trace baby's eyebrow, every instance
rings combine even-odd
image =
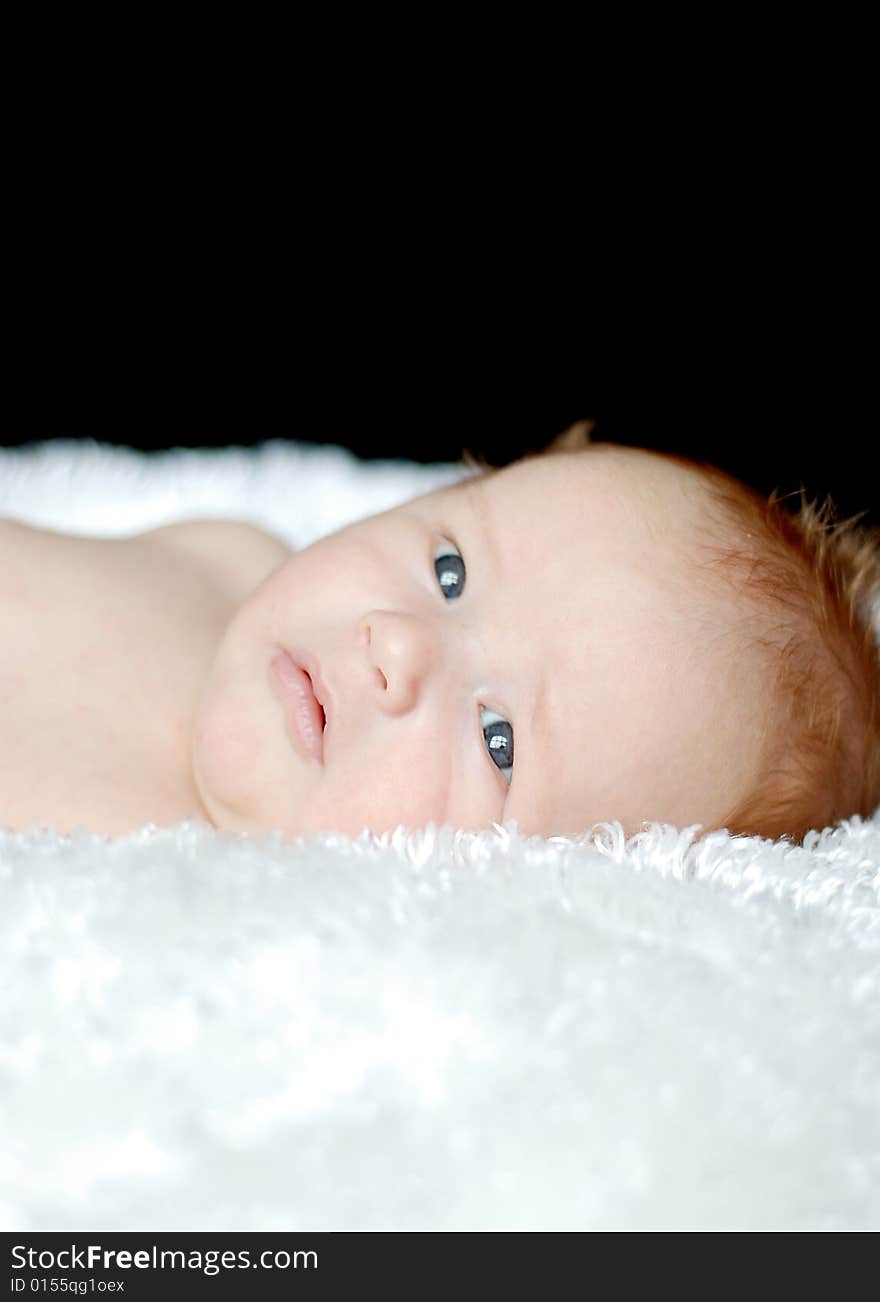
[[[484,485],[481,479],[477,478],[468,482],[465,497],[473,514],[477,530],[485,543],[492,572],[492,576],[497,582],[502,579],[504,571],[503,559],[498,541],[498,531],[489,496],[484,490]]]
[[[532,741],[539,740],[543,749],[547,749],[548,738],[546,732],[543,710],[546,696],[546,679],[540,678],[533,697],[528,723],[529,736]]]

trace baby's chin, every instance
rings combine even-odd
[[[279,739],[273,736],[265,702],[240,689],[235,678],[224,673],[222,665],[215,665],[201,693],[194,712],[190,748],[192,778],[200,802],[213,826],[225,832],[259,835],[290,824],[292,799],[290,767]]]
[[[322,810],[297,757],[290,755],[286,739],[273,736],[271,726],[260,736],[254,712],[240,712],[232,703],[206,698],[196,716],[191,752],[192,775],[197,794],[211,824],[222,832],[257,836],[279,833],[286,839],[332,832],[355,834],[361,830],[361,820],[349,818],[345,809]]]
[[[291,790],[289,775],[283,783],[268,771],[264,756],[247,755],[240,745],[200,745],[197,740],[193,747],[192,760],[193,779],[199,799],[212,825],[221,831],[238,834],[261,835],[279,831],[286,836],[302,835],[303,826],[295,811],[299,803]],[[211,735],[209,726],[202,739],[207,742]]]

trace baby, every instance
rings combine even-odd
[[[343,529],[296,553],[258,528],[225,521],[183,522],[124,539],[88,540],[2,521],[0,827],[89,827],[112,835],[192,817],[235,832],[345,833],[442,823],[474,828],[513,818],[525,834],[579,833],[601,820],[619,819],[629,833],[648,820],[794,838],[855,813],[870,815],[880,800],[880,678],[867,610],[880,588],[877,538],[804,503],[796,515],[718,471],[680,458],[589,441],[581,424],[540,455],[465,480]]]

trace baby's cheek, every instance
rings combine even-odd
[[[310,831],[335,831],[354,836],[366,829],[379,834],[402,824],[412,827],[443,821],[445,801],[426,781],[402,781],[402,775],[393,776],[387,773],[374,775],[369,783],[360,783],[355,787],[348,784],[321,783],[302,813],[302,821]]]
[[[290,825],[296,830],[307,832],[333,831],[356,836],[365,829],[379,833],[401,825],[421,826],[430,821],[437,823],[443,821],[445,806],[443,794],[428,777],[377,765],[366,762],[354,772],[329,768],[311,772],[309,789],[301,793],[303,797],[288,804]]]

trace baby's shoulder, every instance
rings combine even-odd
[[[276,536],[247,521],[211,517],[178,521],[153,529],[142,536],[159,539],[196,554],[213,555],[222,552],[233,554],[259,551],[266,555],[273,554],[280,558],[290,555],[291,549]]]
[[[254,588],[275,569],[286,561],[291,554],[291,549],[277,537],[248,522],[214,518],[178,521],[158,528],[138,536],[142,544],[162,549],[184,563],[207,568],[215,574],[240,583],[245,590]]]

